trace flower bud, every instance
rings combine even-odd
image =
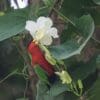
[[[61,79],[63,84],[71,84],[72,80],[72,79],[68,72],[63,70],[62,72],[55,72],[60,78]]]
[[[81,90],[83,88],[83,84],[81,80],[78,80],[78,86]]]

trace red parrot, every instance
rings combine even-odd
[[[39,64],[41,67],[42,68],[45,70],[48,75],[48,76],[52,76],[54,74],[54,70],[52,65],[46,60],[44,55],[40,48],[39,47],[37,43],[36,45],[36,43],[32,41],[29,45],[28,47],[28,51],[31,55],[32,59],[32,64],[33,66],[37,64]]]

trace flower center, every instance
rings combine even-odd
[[[44,35],[45,30],[41,29],[40,29],[36,32],[35,36],[35,39],[38,41],[42,39],[43,38],[45,34]]]

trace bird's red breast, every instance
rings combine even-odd
[[[46,60],[44,55],[40,48],[39,48],[38,44],[34,43],[36,42],[31,42],[28,47],[28,52],[31,54],[32,60],[33,67],[35,64],[39,64],[41,67],[42,68],[46,71],[49,76],[52,76],[54,74],[54,70],[52,65]]]

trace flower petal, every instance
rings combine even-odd
[[[18,6],[20,8],[24,8],[28,6],[28,0],[17,0]],[[13,0],[13,1],[14,1],[15,0]]]
[[[14,9],[18,9],[18,7],[14,1],[15,0],[10,0],[10,6],[14,8]]]
[[[34,39],[36,39],[38,41],[44,37],[44,32],[41,30],[37,31],[34,35]]]
[[[61,73],[59,72],[55,72],[55,74],[60,76]]]
[[[42,16],[37,19],[37,23],[40,23],[46,19],[46,17]]]
[[[35,33],[37,29],[37,25],[34,21],[28,20],[26,23],[25,29],[29,31],[32,36],[34,37],[34,33]]]
[[[53,24],[52,20],[48,17],[39,17],[37,21],[38,27],[41,28],[49,29]]]
[[[49,34],[54,38],[58,38],[59,37],[57,29],[53,27],[54,28],[50,28],[47,32],[47,34]]]
[[[47,46],[52,44],[52,40],[53,41],[51,36],[49,35],[44,35],[44,36],[40,41],[41,44],[46,45],[47,45]]]

